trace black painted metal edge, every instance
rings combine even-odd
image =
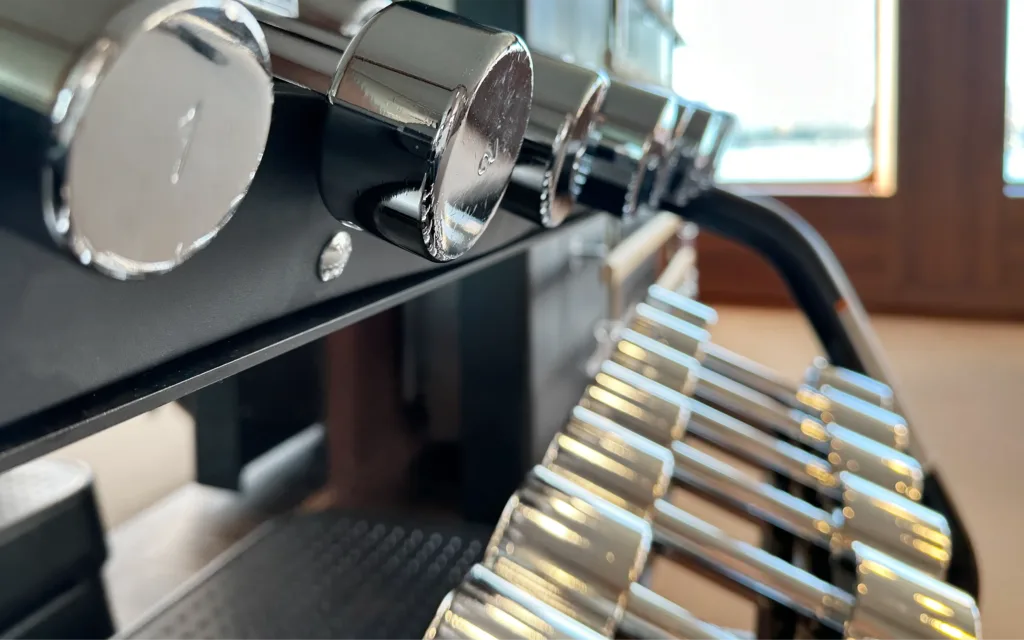
[[[513,243],[482,256],[433,271],[404,277],[324,302],[263,324],[166,362],[134,376],[39,412],[0,426],[0,472],[46,454],[210,385],[381,312],[525,251],[536,243],[573,228],[589,216],[580,216],[551,231],[537,231]]]

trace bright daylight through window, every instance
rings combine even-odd
[[[720,166],[719,178],[724,181],[794,183],[851,182],[871,177],[874,165],[874,122],[877,68],[876,59],[877,10],[875,0],[846,0],[842,2],[822,2],[818,0],[779,0],[771,3],[757,0],[675,0],[675,20],[687,43],[675,53],[673,86],[680,95],[697,97],[712,106],[737,113],[741,126]]]
[[[1006,116],[1006,141],[1004,159],[1004,178],[1007,183],[1024,184],[1024,40],[1020,36],[1024,31],[1024,0],[1008,0],[1007,41]]]

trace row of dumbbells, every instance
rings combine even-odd
[[[627,217],[646,205],[680,205],[705,188],[733,124],[732,117],[659,89],[611,79],[602,71],[531,53],[518,37],[418,3],[380,0],[205,0],[199,4],[174,0],[71,0],[43,3],[32,0],[0,2],[0,43],[17,58],[3,61],[9,73],[0,75],[0,101],[25,106],[45,122],[42,213],[52,236],[82,263],[120,280],[170,271],[212,241],[242,201],[264,155],[275,95],[295,94],[325,101],[329,106],[322,136],[319,183],[323,203],[335,218],[433,261],[456,260],[475,244],[499,207],[549,228],[559,225],[581,205]]]
[[[774,601],[849,638],[980,638],[980,615],[974,598],[944,581],[953,554],[950,527],[942,515],[921,505],[923,471],[906,452],[911,435],[904,419],[892,411],[892,389],[878,381],[816,360],[801,386],[780,383],[781,377],[710,342],[706,327],[716,318],[712,309],[662,287],[652,286],[615,335],[605,360],[545,456],[508,503],[483,560],[442,604],[426,637],[733,637],[733,632],[707,624],[640,583],[645,568],[655,554],[699,568],[754,594]],[[784,530],[826,552],[835,568],[826,580],[731,536],[670,503],[665,497],[672,486],[685,487]],[[815,502],[805,502],[691,446],[690,438],[701,440],[816,491]]]

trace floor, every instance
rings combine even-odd
[[[969,528],[980,560],[983,580],[981,605],[987,638],[1020,637],[1024,628],[1016,619],[1016,609],[1024,598],[1024,548],[1019,537],[1024,528],[1024,474],[1017,468],[1024,460],[1024,441],[1016,401],[1024,380],[1024,325],[890,317],[873,319],[899,380],[914,430],[941,472]],[[123,572],[126,553],[135,559],[143,548],[149,572],[157,573],[170,566],[160,588],[148,592],[111,586],[111,598],[121,621],[133,619],[231,540],[256,525],[244,514],[224,515],[229,496],[193,486],[170,495],[190,482],[193,474],[191,427],[185,414],[173,404],[55,454],[85,459],[94,467],[104,519],[112,531],[108,578]],[[726,307],[713,334],[717,342],[797,377],[818,351],[809,328],[795,312]],[[746,603],[698,578],[661,564],[654,571],[655,585],[709,621],[740,628],[751,628],[753,611]],[[197,539],[187,559],[167,546],[174,530],[155,537],[139,528],[147,514],[127,520],[163,498],[162,508],[176,510],[179,535],[195,524],[223,516],[231,535],[213,542]],[[759,530],[690,497],[679,497],[681,503],[736,534],[757,541]]]

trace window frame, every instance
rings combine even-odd
[[[887,38],[880,23],[879,47],[892,46],[891,73],[880,73],[879,103],[891,116],[891,131],[880,125],[876,134],[879,145],[874,178],[870,183],[792,185],[729,185],[754,192],[774,195],[807,219],[834,248],[868,309],[875,311],[955,316],[1024,317],[1024,200],[1010,196],[1023,191],[1003,183],[1007,0],[899,0],[880,0],[880,18],[885,10],[893,11],[892,36]],[[698,243],[701,294],[707,301],[767,305],[788,304],[789,297],[778,278],[750,251],[704,233]],[[883,93],[891,86],[889,106]]]

